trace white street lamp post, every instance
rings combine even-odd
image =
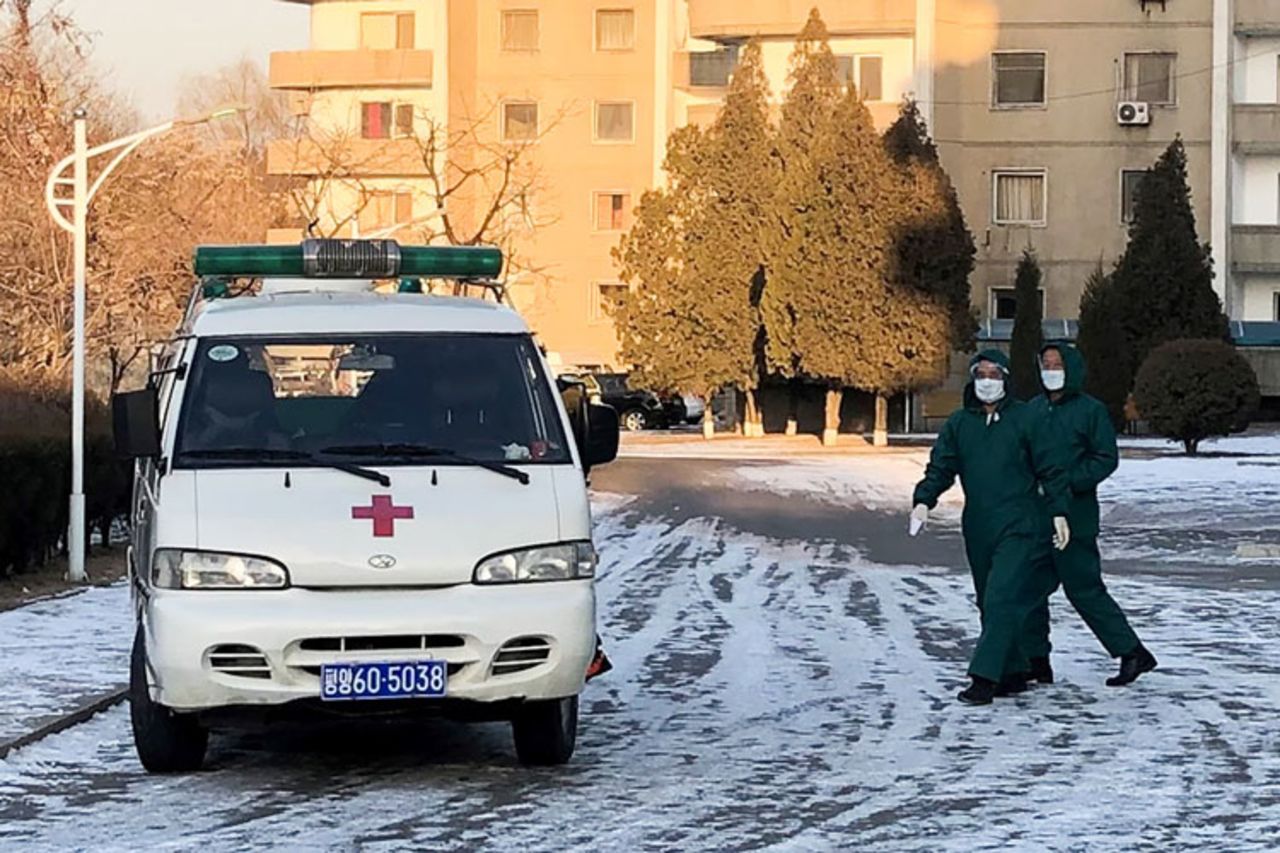
[[[58,163],[53,169],[46,185],[46,204],[55,223],[74,236],[74,304],[72,408],[72,483],[69,507],[68,547],[69,555],[68,579],[74,582],[86,581],[85,562],[86,528],[84,486],[85,318],[86,312],[87,236],[87,214],[90,203],[105,181],[126,157],[145,141],[180,127],[200,124],[239,113],[241,108],[221,110],[195,120],[175,120],[90,148],[87,142],[87,112],[81,108],[74,113],[74,153]],[[89,181],[89,164],[95,157],[116,153],[90,186]],[[71,197],[58,196],[58,187],[73,187]],[[68,209],[72,215],[69,220],[65,214]]]

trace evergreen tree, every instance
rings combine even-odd
[[[836,62],[827,41],[827,30],[815,8],[798,39],[790,61],[789,90],[783,102],[776,147],[779,170],[776,205],[777,224],[768,236],[768,280],[761,302],[767,371],[787,379],[802,376],[801,345],[796,327],[806,312],[804,305],[815,288],[833,287],[839,276],[829,250],[833,242],[833,217],[823,168],[832,162],[834,139],[832,128],[835,107],[841,95]]]
[[[1039,379],[1038,355],[1043,343],[1043,307],[1041,291],[1042,274],[1033,250],[1027,248],[1024,252],[1017,268],[1015,283],[1016,312],[1012,336],[1010,359],[1013,388],[1018,397],[1024,400],[1032,399],[1042,391]]]
[[[894,279],[935,297],[949,310],[951,346],[960,351],[972,351],[977,329],[976,315],[971,302],[970,279],[975,263],[976,249],[972,235],[967,227],[955,188],[942,166],[937,150],[916,102],[910,99],[903,101],[899,117],[885,134],[885,147],[899,168],[907,192],[904,197],[913,219],[897,236],[894,254]]]
[[[1174,141],[1137,186],[1133,221],[1129,229],[1129,242],[1110,279],[1112,292],[1107,300],[1116,313],[1124,345],[1123,366],[1127,393],[1132,387],[1135,374],[1152,350],[1164,342],[1185,338],[1229,340],[1228,323],[1212,284],[1214,275],[1210,247],[1199,242],[1187,178],[1187,157],[1181,138]]]
[[[634,287],[631,297],[613,311],[625,359],[634,365],[640,382],[652,387],[696,393],[707,400],[722,387],[735,386],[748,392],[748,426],[759,421],[751,415],[761,369],[761,329],[759,303],[764,273],[764,235],[769,230],[776,178],[768,116],[768,90],[758,44],[748,45],[716,122],[705,131],[690,127],[679,130],[670,138],[666,163],[668,187],[644,194],[634,226],[615,253],[623,279]]]
[[[1100,262],[1087,281],[1080,304],[1078,345],[1087,365],[1085,391],[1105,404],[1115,427],[1120,430],[1124,424],[1124,411],[1129,389],[1129,378],[1126,371],[1124,342],[1119,322],[1119,314],[1111,303],[1110,281]]]
[[[793,86],[784,103],[778,137],[781,172],[778,195],[779,237],[772,245],[762,311],[768,342],[768,365],[774,373],[824,385],[828,389],[825,440],[833,439],[838,429],[842,392],[848,386],[876,392],[884,412],[883,395],[939,381],[948,351],[948,315],[933,296],[891,281],[891,258],[897,234],[918,212],[903,199],[911,197],[856,89],[839,85],[824,26],[815,10],[798,41],[790,69]],[[883,419],[877,424],[877,438],[885,438]]]

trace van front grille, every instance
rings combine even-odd
[[[209,649],[208,658],[210,668],[216,672],[235,677],[268,680],[272,677],[271,668],[264,654],[256,647],[240,644],[223,644]]]
[[[492,676],[510,675],[533,669],[547,662],[551,654],[550,640],[542,637],[522,637],[507,642],[495,655],[491,668]]]
[[[312,638],[301,640],[298,647],[304,651],[333,652],[397,651],[417,651],[447,648],[459,648],[465,646],[465,638],[455,635],[430,635],[363,636]]]

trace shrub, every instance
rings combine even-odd
[[[1182,339],[1164,344],[1154,350],[1141,367],[1136,378],[1134,395],[1138,410],[1158,435],[1182,442],[1187,454],[1195,454],[1201,441],[1208,437],[1223,436],[1244,430],[1260,404],[1259,384],[1252,367],[1233,347],[1218,340]]]
[[[70,485],[69,402],[63,392],[42,382],[0,374],[0,510],[0,577],[41,565],[65,548]],[[91,402],[86,413],[86,513],[89,526],[107,536],[111,520],[127,512],[130,489],[128,469],[117,460],[107,432],[106,408],[99,403]]]

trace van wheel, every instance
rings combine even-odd
[[[628,431],[638,431],[645,430],[648,426],[648,419],[646,415],[642,410],[637,409],[633,409],[626,412],[622,415],[621,422],[624,429]]]
[[[199,724],[193,715],[178,713],[151,700],[147,684],[145,649],[142,625],[138,626],[131,655],[129,699],[131,722],[136,752],[145,770],[154,773],[170,773],[196,771],[202,766],[208,742],[208,731]]]
[[[575,749],[578,718],[578,696],[563,699],[529,702],[523,706],[513,721],[513,733],[517,756],[520,763],[527,766],[550,766],[566,764],[571,758]]]

